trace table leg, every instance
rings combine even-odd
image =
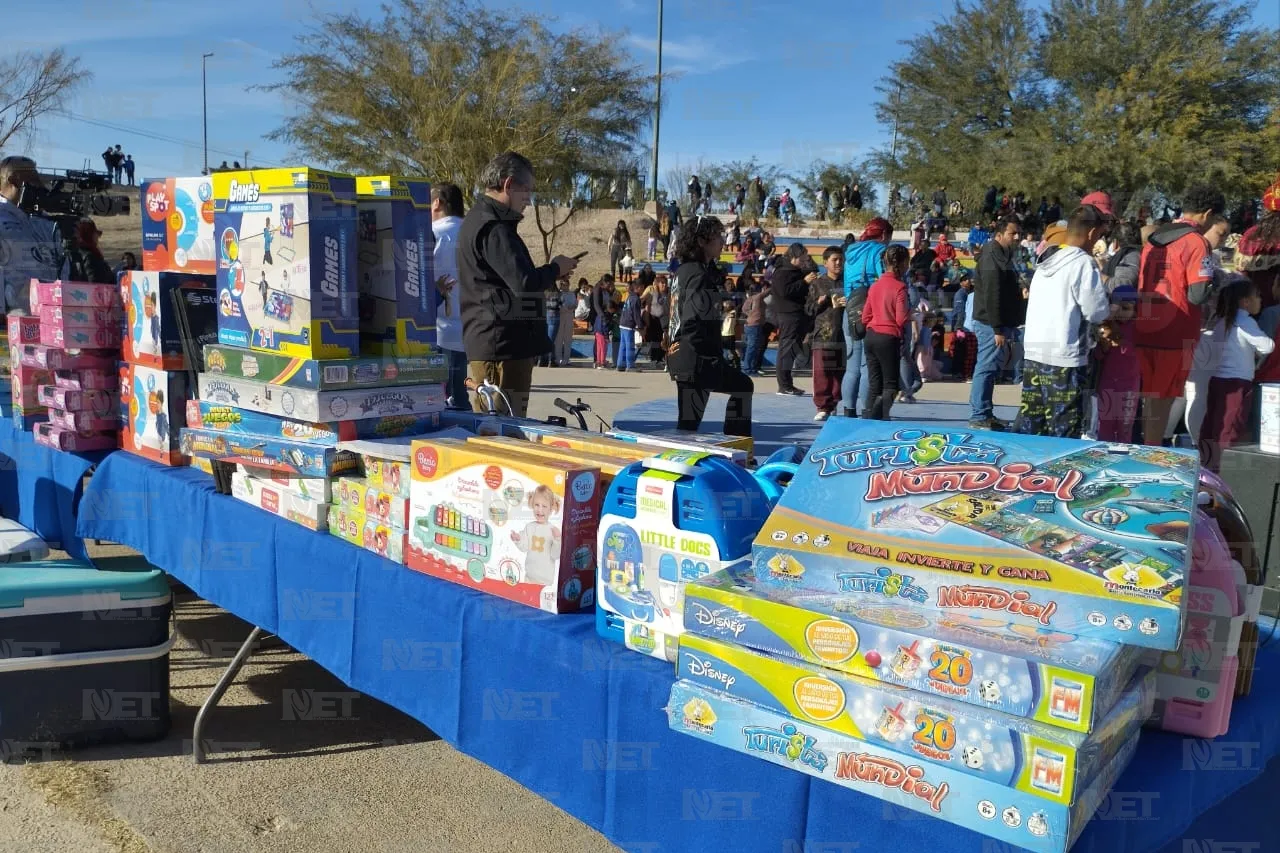
[[[264,633],[260,627],[255,626],[241,646],[201,707],[196,717],[193,728],[193,757],[196,764],[205,763],[206,759],[202,735],[208,713],[217,705],[254,649],[255,645]]]

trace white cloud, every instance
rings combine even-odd
[[[683,39],[664,38],[662,43],[664,63],[671,63],[664,67],[664,73],[688,75],[711,73],[744,63],[747,59],[740,52],[720,47],[699,35]],[[658,44],[657,39],[630,35],[627,41],[635,48],[656,56]]]

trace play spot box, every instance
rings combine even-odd
[[[151,272],[177,272],[212,275],[216,272],[213,189],[211,176],[173,177],[143,181],[140,186],[142,209],[142,269]]]
[[[942,428],[929,424],[867,422],[842,418],[828,421],[753,544],[755,579],[786,589],[841,595],[860,603],[889,602],[1164,650],[1177,649],[1183,625],[1185,582],[1189,568],[1199,464],[1195,453],[1179,450]]]
[[[349,358],[359,353],[359,320],[357,311],[355,178],[302,167],[222,172],[213,175],[215,237],[217,241],[218,339],[221,344],[245,347],[306,359]]]
[[[942,614],[893,602],[877,603],[835,595],[802,593],[756,582],[750,570],[730,568],[689,584],[684,591],[684,628],[686,632],[959,701],[1076,732],[1089,733],[1116,702],[1144,657],[1142,648],[958,614]]]
[[[360,176],[355,179],[358,204],[357,259],[361,345],[363,352],[373,355],[415,356],[430,353],[435,343],[436,292],[434,272],[434,236],[431,226],[431,187],[428,181],[392,176]]]
[[[197,287],[213,292],[215,277],[211,275],[193,275],[184,273],[140,271],[124,272],[120,278],[121,295],[125,308],[126,327],[123,339],[122,355],[125,361],[163,370],[183,370],[186,366],[182,332],[179,327],[172,293],[180,286]]]
[[[598,470],[585,465],[528,458],[454,439],[414,441],[411,447],[411,475],[407,567],[555,614],[589,608],[594,603],[595,541],[602,495]]]

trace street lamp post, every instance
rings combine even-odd
[[[652,162],[652,199],[656,206],[658,202],[658,190],[659,184],[658,169],[662,74],[663,26],[663,0],[658,0],[657,66],[656,89]]]
[[[215,55],[211,52],[202,54],[202,113],[204,174],[209,174],[208,155],[207,126],[207,81],[206,60]]]

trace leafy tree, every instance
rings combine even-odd
[[[871,180],[867,165],[851,162],[840,164],[819,160],[811,164],[804,172],[789,177],[798,190],[798,198],[801,204],[811,211],[817,212],[817,193],[820,188],[827,190],[829,200],[837,191],[847,185],[858,185],[862,196],[862,206],[864,210],[874,208],[879,195]]]
[[[713,181],[715,189],[715,197],[725,202],[732,199],[734,185],[740,183],[745,189],[758,175],[763,182],[766,194],[776,195],[781,193],[783,181],[788,179],[781,168],[771,164],[765,164],[753,157],[747,160],[736,160],[719,163],[704,167],[705,177]]]
[[[537,183],[535,213],[548,252],[555,233],[582,205],[573,203],[584,175],[613,162],[621,151],[635,151],[652,106],[652,82],[620,48],[624,41],[618,33],[578,30],[562,33],[550,30],[550,19],[530,14],[484,8],[471,0],[396,0],[373,19],[356,12],[331,14],[298,39],[297,49],[273,63],[283,80],[264,88],[286,93],[299,107],[269,138],[289,143],[301,157],[347,171],[417,175],[455,182],[473,196],[477,177],[487,161],[502,150],[518,150],[535,164]]]
[[[22,51],[0,59],[0,150],[4,150],[11,140],[29,137],[45,115],[62,111],[71,95],[92,78],[92,73],[84,68],[78,58],[69,56],[61,47],[48,52]]]

